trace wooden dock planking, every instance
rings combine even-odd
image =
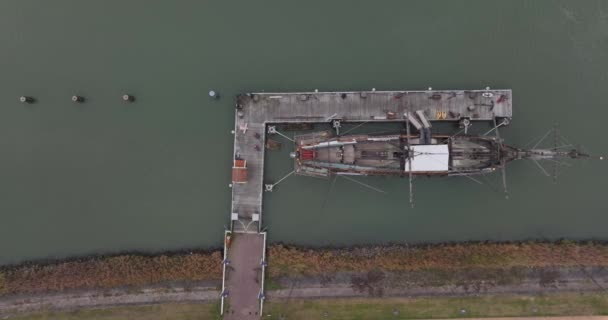
[[[237,213],[239,217],[238,221],[234,221],[233,230],[240,232],[259,232],[259,223],[252,220],[254,214],[259,214],[261,218],[262,198],[263,164],[264,154],[265,124],[247,123],[237,117],[235,129],[235,138],[234,155],[235,159],[243,159],[247,161],[248,175],[248,182],[243,184],[234,184],[232,188],[232,213]],[[241,128],[246,125],[246,129],[245,133]],[[259,139],[255,138],[257,132]],[[255,150],[257,145],[260,150]]]
[[[243,107],[244,118],[250,123],[320,122],[335,114],[342,120],[355,122],[368,121],[375,117],[384,117],[387,111],[401,113],[408,109],[412,111],[426,110],[429,120],[437,121],[435,115],[437,111],[449,112],[480,121],[491,121],[496,117],[510,118],[512,116],[511,95],[511,90],[472,90],[470,91],[386,91],[364,92],[365,98],[361,97],[361,92],[337,92],[317,93],[313,92],[291,93],[253,93],[251,97],[244,95],[240,97],[239,101]],[[403,121],[402,116],[388,121]],[[506,97],[502,102],[497,102],[502,94]],[[448,116],[447,121],[454,121],[459,119]],[[468,106],[476,106],[475,110],[469,111]],[[482,96],[489,93],[494,96],[490,98]],[[300,96],[307,96],[306,100],[302,101]],[[441,98],[437,100],[432,98],[434,95]],[[488,107],[494,102],[494,108]],[[343,93],[346,97],[342,98]]]

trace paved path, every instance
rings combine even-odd
[[[229,295],[227,301],[224,319],[228,320],[233,319],[237,320],[259,319],[260,301],[258,298],[261,288],[262,272],[261,261],[263,257],[264,238],[264,234],[243,233],[239,234],[233,234],[232,244],[228,250],[228,259],[230,263],[226,271],[226,289]]]

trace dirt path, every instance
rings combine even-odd
[[[347,272],[330,274],[318,277],[296,277],[273,279],[275,285],[282,288],[266,293],[268,299],[354,297],[384,297],[449,296],[465,296],[491,294],[533,294],[559,292],[608,292],[608,268],[596,268],[559,268],[519,269],[495,271],[481,270],[473,270],[455,271],[449,274],[438,272],[401,272],[395,273],[378,271],[366,273]]]
[[[56,294],[21,296],[4,298],[0,298],[0,315],[12,314],[24,312],[30,312],[42,309],[71,310],[85,308],[122,306],[120,305],[152,304],[172,302],[210,302],[219,300],[220,292],[214,287],[195,287],[186,289],[182,288],[175,288],[169,289],[165,288],[143,289],[135,292],[120,289],[112,290],[98,290]]]
[[[276,290],[267,290],[266,297],[271,301],[308,298],[424,297],[441,296],[475,296],[505,294],[535,295],[540,293],[575,292],[604,292],[608,284],[608,270],[601,268],[557,268],[553,269],[540,269],[518,272],[519,278],[507,283],[504,273],[499,278],[495,274],[471,278],[466,281],[458,276],[449,280],[441,279],[443,285],[438,285],[435,278],[412,273],[390,274],[367,274],[349,273],[335,274],[330,277],[274,279],[275,284],[283,288]],[[139,289],[94,290],[65,293],[4,297],[0,298],[0,315],[28,312],[44,309],[68,310],[93,307],[98,308],[126,305],[168,303],[166,302],[214,302],[219,300],[220,292],[215,286],[201,285],[186,288],[181,286]],[[246,285],[230,292],[227,319],[260,319],[256,313],[259,303],[257,292],[259,288],[259,260],[251,258],[246,261],[234,261],[234,269],[242,268],[243,272],[240,276],[231,278],[234,283]],[[255,245],[255,241],[245,241],[242,249],[246,250],[249,245]],[[238,312],[234,306],[242,305]],[[496,282],[500,278],[504,282]],[[248,289],[242,292],[240,288]]]

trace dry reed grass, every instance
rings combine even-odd
[[[196,281],[216,279],[221,278],[221,252],[217,251],[210,253],[200,253],[173,255],[145,256],[137,255],[123,255],[108,257],[94,258],[41,265],[42,264],[29,264],[6,269],[0,279],[0,294],[11,294],[36,293],[74,289],[107,288],[126,286],[137,286],[150,285],[175,281]]]
[[[404,246],[380,246],[349,249],[318,249],[314,250],[278,245],[271,246],[268,251],[269,255],[269,277],[304,275],[310,276],[342,271],[368,272],[378,268],[387,271],[449,270],[469,268],[485,268],[504,269],[516,267],[550,267],[589,266],[608,266],[608,245],[592,243],[577,243],[564,241],[557,243],[539,243],[535,242],[510,244],[504,243],[470,243],[408,247]]]
[[[341,271],[367,272],[378,269],[395,272],[402,271],[435,270],[446,271],[471,268],[505,269],[519,267],[608,266],[608,245],[597,243],[578,243],[564,241],[557,243],[479,243],[445,244],[409,247],[397,245],[336,249],[310,249],[279,245],[271,245],[268,249],[268,274],[269,278],[300,275],[311,276]],[[43,264],[27,264],[0,269],[0,295],[38,293],[79,289],[87,289],[153,285],[178,281],[221,280],[221,250],[208,253],[179,254],[148,256],[130,254]]]

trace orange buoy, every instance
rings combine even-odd
[[[230,247],[231,241],[231,236],[228,234],[226,237],[226,247]]]

